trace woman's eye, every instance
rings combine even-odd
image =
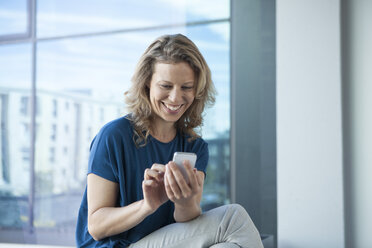
[[[170,85],[161,85],[162,88],[167,89],[171,89],[172,86]]]
[[[182,88],[185,90],[189,90],[193,89],[193,86],[183,86]]]

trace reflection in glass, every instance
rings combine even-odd
[[[203,193],[203,197],[202,206],[204,210],[216,207],[230,202],[230,107],[230,76],[229,57],[230,51],[229,47],[230,41],[229,32],[229,23],[223,23],[211,25],[188,27],[186,35],[194,41],[202,53],[211,69],[213,81],[217,91],[216,103],[212,108],[206,109],[206,113],[202,130],[202,136],[208,143],[210,159],[207,169],[207,175]]]
[[[87,0],[79,1],[67,0],[63,1],[49,0],[39,0],[37,14],[37,31],[38,37],[46,37],[105,31],[121,29],[145,28],[164,25],[181,24],[188,22],[204,21],[208,20],[228,18],[230,13],[229,6],[229,0],[221,0],[217,1],[211,0],[176,0],[154,0],[150,1],[144,0],[128,0],[124,1],[110,0],[103,1],[97,0]]]
[[[22,34],[26,34],[27,32],[28,25],[27,0],[2,0],[0,3],[0,40],[2,36],[7,35]]]
[[[33,207],[35,216],[34,226],[37,228],[62,229],[70,233],[74,232],[77,212],[85,185],[88,156],[90,143],[103,124],[124,114],[123,94],[130,84],[130,79],[139,58],[150,42],[164,33],[184,33],[196,43],[205,57],[212,70],[212,77],[218,92],[217,100],[214,107],[207,110],[204,126],[201,131],[203,136],[209,143],[210,157],[202,206],[207,209],[229,202],[229,160],[230,154],[229,143],[230,117],[229,40],[229,22],[226,23],[154,30],[76,39],[66,39],[51,41],[39,41],[37,47],[37,78],[36,127],[35,188],[36,192],[35,203]],[[0,156],[0,227],[20,227],[28,223],[28,209],[27,197],[29,192],[30,138],[31,133],[30,124],[31,111],[30,104],[30,63],[31,45],[0,46],[0,107],[1,111]]]
[[[31,46],[27,45],[12,45],[0,46],[0,120],[1,124],[0,137],[0,227],[20,227],[27,223],[27,219],[29,184],[30,150],[30,135],[31,137],[30,122],[31,113],[30,104],[30,94],[31,90],[30,73],[30,62]]]
[[[203,205],[204,209],[220,205],[229,201],[228,187],[229,169],[229,58],[229,24],[219,24],[130,33],[77,39],[40,42],[38,48],[37,93],[42,114],[37,119],[38,133],[36,143],[36,195],[38,200],[35,213],[36,223],[41,227],[60,227],[73,230],[75,225],[77,211],[85,184],[90,143],[98,131],[105,123],[125,114],[123,93],[128,89],[132,73],[139,58],[149,43],[162,34],[181,32],[190,37],[200,48],[211,68],[214,82],[219,93],[216,104],[213,108],[208,110],[202,135],[210,143],[211,154]]]

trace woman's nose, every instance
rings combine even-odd
[[[176,102],[180,101],[180,100],[182,97],[182,93],[181,89],[179,89],[175,87],[176,88],[173,88],[169,95],[169,98],[171,101],[176,103]]]

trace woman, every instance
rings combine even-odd
[[[245,210],[239,205],[228,205],[201,214],[200,204],[202,196],[205,171],[208,161],[208,144],[195,133],[194,129],[201,126],[203,120],[202,113],[206,104],[213,104],[215,92],[208,65],[193,42],[181,34],[163,36],[154,41],[142,55],[132,79],[132,86],[126,94],[126,101],[130,114],[106,124],[100,131],[92,142],[88,169],[87,186],[79,212],[76,235],[77,245],[81,247],[208,247],[216,245],[223,247],[263,247],[258,232]],[[182,162],[189,179],[187,184],[180,170],[172,160],[173,155],[176,151],[197,153],[197,160],[194,168],[186,161]]]

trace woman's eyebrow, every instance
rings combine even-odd
[[[172,82],[170,81],[164,80],[160,80],[156,83],[167,83],[172,84]]]
[[[162,80],[162,79],[156,82],[159,83],[166,83],[173,84],[173,82],[166,80]],[[186,81],[188,82],[184,82],[183,84],[194,84],[194,81]]]

